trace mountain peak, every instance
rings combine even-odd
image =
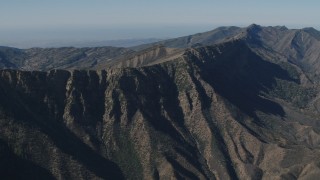
[[[306,27],[301,30],[304,30],[317,31],[315,28],[311,27]]]
[[[271,26],[269,27],[275,28],[282,31],[285,31],[290,30],[285,26]]]
[[[252,24],[248,26],[248,28],[253,27],[262,27],[260,25],[253,23]]]
[[[253,33],[254,34],[262,30],[262,26],[256,24],[252,24],[246,28],[247,33],[252,34]]]
[[[257,24],[254,23],[250,25],[246,28],[249,29],[260,29],[263,27]]]
[[[318,40],[320,40],[320,31],[319,31],[316,29],[312,27],[308,27],[304,28],[301,30],[309,34]]]

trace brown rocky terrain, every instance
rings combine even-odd
[[[30,71],[35,70],[42,71],[46,71],[56,69],[91,69],[97,65],[101,63],[105,63],[117,57],[120,57],[128,53],[132,53],[133,51],[125,48],[109,47],[83,48],[64,47],[60,48],[40,48],[20,49],[5,47],[0,47],[0,69],[16,69]]]
[[[140,51],[114,56],[114,60],[102,63],[91,70],[75,70],[78,68],[65,68],[68,70],[28,71],[5,69],[0,71],[0,172],[4,179],[166,179],[316,179],[320,176],[320,116],[319,85],[316,48],[318,34],[313,29],[297,30],[289,30],[283,27],[263,27],[252,25],[216,44],[198,43],[185,50],[177,47],[156,46]],[[298,47],[306,49],[298,57],[297,49],[287,47],[298,41],[302,32],[304,39]],[[275,40],[267,36],[284,38]]]

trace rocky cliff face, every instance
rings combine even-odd
[[[26,177],[44,179],[54,178],[61,179],[165,179],[173,178],[200,179],[312,179],[320,176],[319,157],[320,133],[319,114],[315,99],[319,91],[317,86],[311,82],[304,80],[304,75],[300,68],[280,60],[270,61],[260,56],[240,39],[219,45],[196,48],[191,48],[173,60],[150,66],[137,68],[113,69],[97,71],[74,70],[70,71],[54,70],[47,72],[30,72],[7,70],[0,70],[0,150],[1,154],[0,171],[7,177]]]

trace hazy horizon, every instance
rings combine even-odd
[[[320,4],[320,2],[316,1],[302,2],[304,1],[290,1],[286,0],[279,2],[275,0],[258,2],[253,0],[247,0],[239,1],[233,0],[221,1],[209,0],[195,1],[187,0],[183,1],[179,0],[173,1],[166,0],[160,1],[140,0],[136,2],[127,0],[110,1],[112,0],[93,0],[89,1],[81,0],[70,0],[66,1],[60,0],[51,1],[47,0],[30,0],[28,1],[16,0],[5,1],[0,3],[0,45],[5,45],[34,44],[35,46],[44,42],[63,41],[68,42],[116,40],[120,39],[171,38],[208,31],[221,26],[237,26],[244,27],[254,23],[265,26],[284,25],[290,28],[298,28],[309,27],[320,28],[318,21],[319,15],[315,13]]]

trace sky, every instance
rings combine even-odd
[[[254,23],[266,26],[273,25],[284,25],[290,28],[314,27],[320,30],[320,15],[319,10],[320,4],[319,0],[217,0],[0,0],[0,45],[4,43],[22,41],[69,40],[106,40],[144,38],[161,38],[176,37],[211,30],[217,27],[233,25],[243,27]]]

